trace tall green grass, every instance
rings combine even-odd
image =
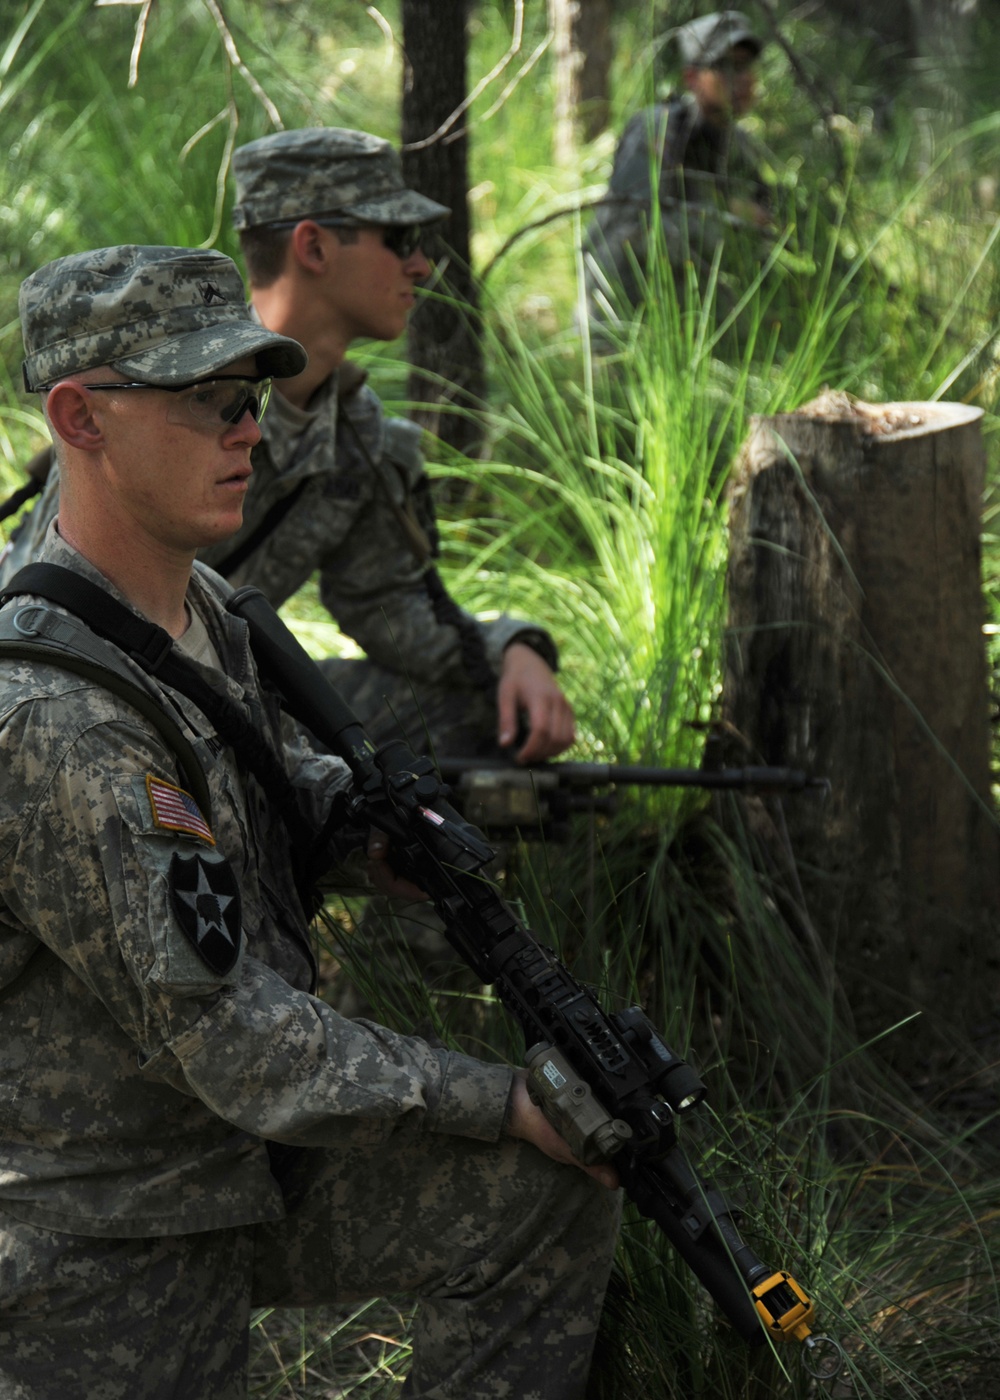
[[[579,322],[579,233],[586,214],[547,218],[602,190],[614,141],[598,140],[570,170],[554,167],[542,111],[551,69],[544,53],[494,114],[497,84],[471,112],[476,258],[486,265],[526,223],[548,218],[495,261],[486,284],[487,446],[483,460],[431,460],[436,473],[463,481],[462,505],[444,521],[444,571],[457,596],[476,611],[508,609],[547,622],[562,643],[564,682],[580,717],[581,755],[665,765],[698,764],[716,718],[725,617],[725,472],[753,414],[792,410],[828,384],[873,400],[953,396],[996,407],[996,212],[984,187],[997,121],[982,114],[957,133],[899,98],[895,130],[880,129],[870,82],[829,135],[778,48],[767,51],[756,130],[772,144],[779,236],[763,257],[680,290],[656,262],[643,316],[594,356]],[[578,817],[570,842],[524,845],[511,853],[506,884],[532,924],[613,1007],[640,1000],[678,1049],[689,1048],[709,1086],[711,1108],[682,1132],[715,1181],[744,1188],[747,1230],[758,1252],[815,1291],[822,1325],[844,1341],[847,1371],[829,1395],[988,1397],[998,1346],[995,1133],[975,1133],[972,1118],[926,1105],[882,1065],[879,1045],[858,1047],[829,954],[815,942],[781,843],[781,804],[663,793],[620,793],[617,814]],[[16,284],[33,267],[58,254],[117,241],[206,243],[234,251],[219,180],[229,145],[269,130],[267,104],[225,56],[218,31],[200,0],[154,8],[134,88],[127,85],[137,7],[31,0],[0,52],[0,130],[9,158],[0,174],[0,457],[9,477],[43,437],[36,403],[17,392]],[[813,1397],[825,1391],[800,1370],[794,1349],[750,1355],[732,1339],[653,1228],[628,1219],[594,1393],[609,1397]],[[276,5],[234,0],[224,8],[240,53],[287,125],[322,121],[395,134],[401,59],[363,6]],[[407,1355],[406,1317],[381,1304],[370,1312],[259,1316],[252,1338],[255,1395],[397,1394]],[[426,1020],[491,1056],[520,1053],[503,1017],[484,992],[472,1031],[416,987],[380,989],[386,1015],[407,1026]],[[618,21],[618,119],[653,95],[660,47],[651,14],[636,6]],[[486,73],[508,45],[509,6],[484,0],[476,7],[472,74]],[[834,71],[835,39],[797,12],[786,26],[812,72]],[[376,384],[399,396],[399,348],[368,356]],[[544,6],[527,5],[525,47],[503,84],[545,40]],[[1000,599],[992,516],[984,546],[989,599]],[[349,912],[325,936],[349,958]],[[326,646],[329,631],[310,613],[312,645]],[[990,475],[995,480],[997,439],[989,418]],[[398,9],[379,7],[398,33]]]

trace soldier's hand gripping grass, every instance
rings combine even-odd
[[[374,748],[360,724],[257,590],[244,587],[233,596],[227,607],[249,624],[254,653],[264,673],[280,688],[289,712],[346,761],[355,777],[351,816],[359,829],[376,828],[390,837],[394,870],[426,891],[444,921],[450,941],[517,1020],[524,1035],[531,1093],[582,1164],[612,1159],[628,1196],[662,1229],[745,1341],[752,1345],[794,1337],[815,1352],[823,1339],[812,1337],[813,1304],[791,1276],[762,1262],[740,1235],[731,1206],[693,1169],[677,1139],[677,1119],[701,1103],[706,1089],[690,1066],[667,1046],[638,1006],[609,1014],[521,922],[483,870],[495,854],[481,833],[450,806],[431,759],[416,757],[403,742]]]

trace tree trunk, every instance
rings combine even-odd
[[[425,251],[436,263],[439,277],[430,296],[421,300],[409,323],[410,397],[425,406],[415,411],[413,417],[451,446],[472,453],[481,438],[476,416],[442,411],[449,404],[475,410],[484,399],[485,379],[479,336],[478,288],[471,269],[468,194],[468,141],[463,114],[439,138],[435,136],[466,98],[467,0],[402,0],[402,30],[405,55],[402,106],[403,171],[409,186],[451,208],[451,216],[428,240]]]
[[[574,158],[578,137],[589,142],[607,128],[610,120],[610,70],[613,49],[611,35],[611,0],[548,0],[550,24],[554,35],[555,76],[554,157],[557,164],[570,164]]]
[[[923,1013],[914,1033],[892,1038],[886,1050],[910,1056],[935,1030],[968,1032],[996,1003],[1000,841],[991,806],[988,704],[979,541],[984,462],[979,410],[955,404],[860,405],[841,395],[828,395],[796,413],[757,420],[735,470],[731,499],[730,632],[724,689],[726,718],[745,738],[757,761],[802,768],[830,779],[826,801],[790,797],[783,807],[810,921],[835,957],[861,1036],[874,1035],[918,1008]]]

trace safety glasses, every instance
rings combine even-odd
[[[169,406],[167,420],[217,431],[240,421],[247,411],[258,422],[268,402],[272,385],[271,377],[254,378],[223,375],[181,386],[160,386],[138,382],[92,383],[82,386],[89,390],[119,391],[124,390],[160,390],[177,396],[176,401]]]

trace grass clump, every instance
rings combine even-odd
[[[892,126],[864,74],[835,120],[822,122],[780,47],[767,49],[756,131],[770,144],[778,229],[769,247],[680,284],[654,259],[642,314],[593,355],[579,316],[581,215],[569,211],[511,242],[526,225],[602,192],[614,144],[608,135],[581,151],[576,167],[556,168],[540,112],[552,71],[544,53],[494,116],[489,92],[472,109],[475,258],[490,269],[483,315],[489,401],[473,407],[488,429],[482,460],[440,456],[433,470],[463,484],[445,518],[443,571],[460,601],[476,612],[508,610],[546,622],[562,643],[564,681],[579,715],[581,757],[697,767],[716,728],[725,622],[726,472],[754,414],[793,410],[826,385],[872,400],[960,398],[985,408],[991,491],[996,481],[996,209],[987,189],[997,118],[968,109],[960,131],[897,94]],[[507,887],[532,925],[613,1008],[641,1001],[672,1044],[691,1053],[710,1089],[710,1107],[683,1134],[714,1183],[744,1189],[746,1231],[761,1257],[792,1272],[817,1298],[821,1325],[845,1345],[844,1373],[822,1387],[800,1369],[793,1350],[748,1352],[730,1334],[656,1230],[628,1216],[593,1395],[623,1397],[990,1396],[998,1343],[995,1125],[977,1121],[990,1112],[930,1106],[883,1066],[879,1045],[858,1047],[833,962],[801,917],[793,870],[773,859],[781,805],[652,790],[619,794],[616,814],[581,814],[567,844],[525,842],[508,861]],[[45,437],[36,402],[18,393],[17,284],[35,266],[64,252],[123,241],[214,243],[234,253],[222,180],[230,146],[271,129],[267,104],[223,50],[220,33],[201,0],[153,10],[134,88],[128,88],[136,6],[21,4],[0,58],[0,118],[9,158],[0,177],[0,468],[9,479]],[[304,0],[265,7],[249,1],[224,7],[239,52],[287,126],[323,122],[394,134],[401,56],[361,5],[329,14]],[[384,1303],[336,1314],[283,1312],[257,1317],[251,1342],[254,1395],[398,1395],[407,1357],[407,1316]],[[485,990],[471,1031],[415,986],[373,986],[386,1018],[406,1027],[424,1021],[482,1054],[517,1058],[521,1048]],[[632,14],[619,20],[618,121],[653,96],[659,47],[655,26]],[[505,5],[476,6],[473,71],[486,72],[510,39]],[[798,13],[782,22],[809,72],[833,71],[831,37]],[[331,642],[314,590],[289,609],[317,650]],[[983,547],[990,609],[1000,608],[993,494]],[[377,387],[400,383],[399,350],[368,356]],[[522,67],[546,37],[542,6],[528,7]],[[380,11],[398,36],[398,9]]]

